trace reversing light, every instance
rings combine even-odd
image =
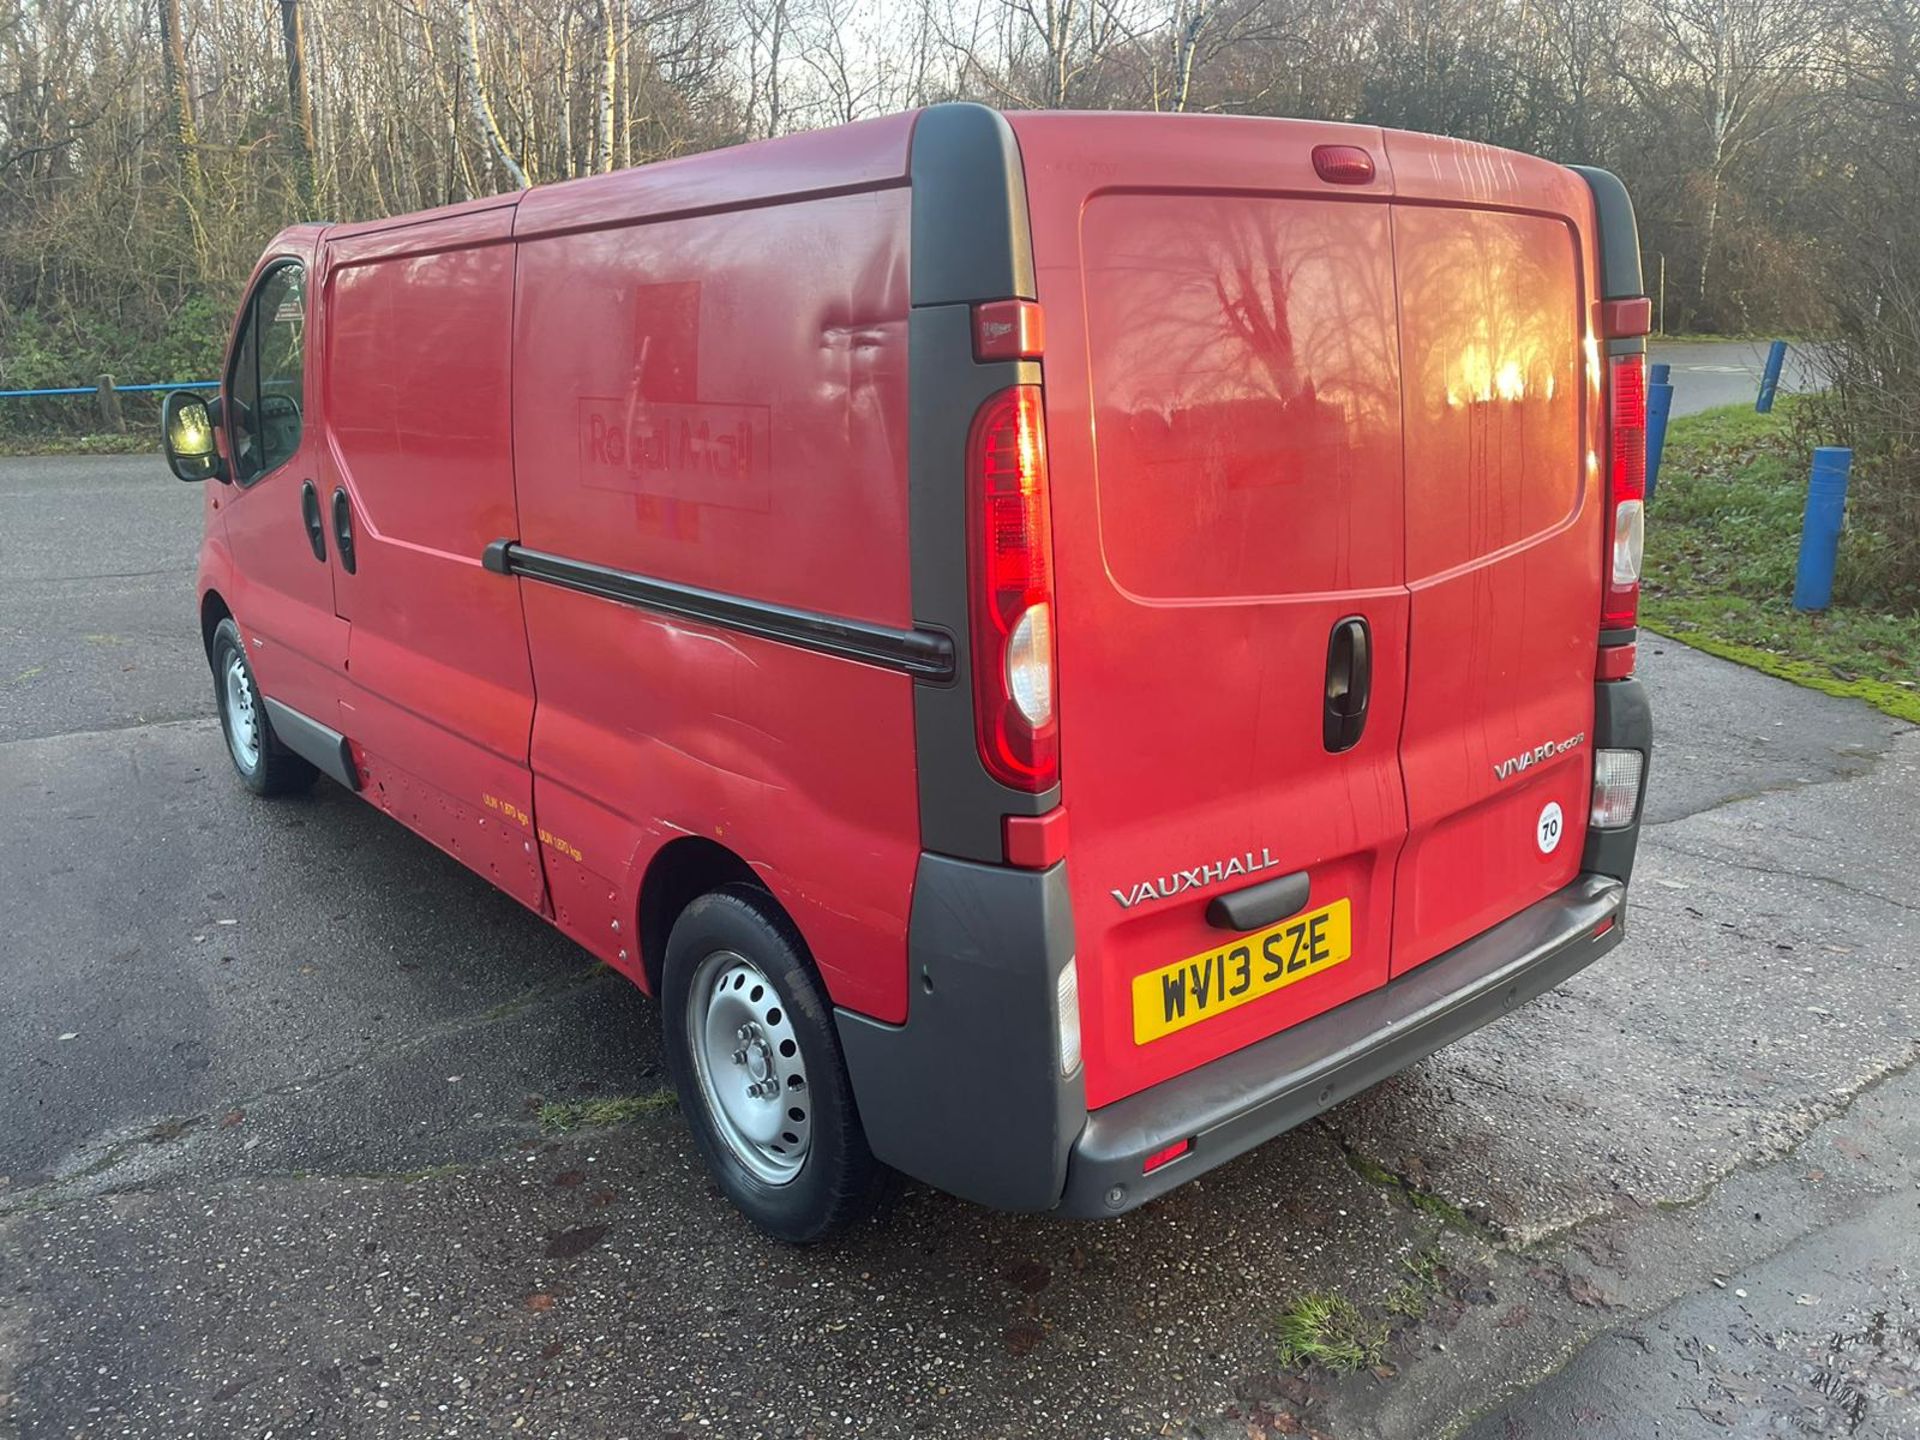
[[[1590,826],[1597,829],[1617,829],[1632,823],[1636,815],[1644,761],[1643,753],[1637,750],[1601,749],[1595,751]]]
[[[1052,718],[1052,654],[1050,606],[1046,601],[1028,607],[1016,623],[1008,642],[1006,662],[1008,691],[1030,726],[1045,726]]]
[[[1070,959],[1056,980],[1056,1013],[1061,1075],[1070,1075],[1081,1065],[1082,1047],[1076,960]]]

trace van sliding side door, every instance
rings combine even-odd
[[[479,560],[488,542],[518,533],[509,418],[514,256],[511,199],[497,207],[331,239],[327,247],[325,373],[331,461],[323,504],[333,560],[337,612],[352,623],[340,728],[360,748],[368,798],[532,908],[545,908],[546,896],[527,756],[535,700],[518,587],[485,572]]]

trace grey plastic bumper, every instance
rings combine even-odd
[[[923,853],[918,869],[909,923],[910,1001],[907,1023],[894,1027],[840,1008],[834,1015],[866,1135],[878,1159],[951,1194],[1002,1210],[1043,1211],[1054,1207],[1063,1186],[1069,1148],[1086,1119],[1083,1073],[1062,1076],[1055,1008],[1058,977],[1075,953],[1065,862],[1037,873]]]
[[[1372,993],[1150,1089],[1092,1112],[1070,1153],[1059,1213],[1084,1218],[1110,1216],[1131,1209],[1311,1118],[1562,982],[1619,943],[1625,932],[1625,885],[1609,876],[1585,874],[1569,887]],[[1188,1138],[1192,1150],[1149,1174],[1142,1174],[1145,1158]]]

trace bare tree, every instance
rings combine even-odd
[[[1696,136],[1698,168],[1705,184],[1696,288],[1703,303],[1707,297],[1729,169],[1751,148],[1801,118],[1811,56],[1819,38],[1814,12],[1765,0],[1648,0],[1650,29],[1665,46],[1666,70],[1626,70],[1625,76],[1643,106],[1668,121],[1677,136]]]

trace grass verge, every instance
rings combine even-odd
[[[1826,693],[1861,700],[1897,718],[1920,725],[1920,613],[1909,607],[1866,604],[1855,598],[1886,593],[1879,572],[1884,539],[1851,519],[1842,540],[1833,609],[1821,614],[1802,614],[1790,606],[1811,450],[1799,423],[1803,406],[1789,398],[1765,417],[1742,405],[1673,420],[1649,517],[1641,622],[1648,628],[1717,655]]]

